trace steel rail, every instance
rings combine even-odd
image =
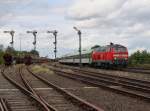
[[[124,83],[125,82],[126,83],[127,82],[131,84],[135,84],[142,87],[149,88],[150,88],[150,81],[141,80],[137,79],[130,78],[121,76],[117,76],[108,74],[106,74],[99,72],[91,71],[87,70],[89,71],[83,69],[68,67],[65,68],[69,68],[75,71],[80,71],[82,73],[86,74],[91,75],[102,78],[107,78],[107,79],[119,81]],[[64,67],[61,66],[56,66],[62,68]],[[141,85],[143,84],[149,84],[147,85]]]
[[[96,77],[98,79],[109,80],[109,82],[113,82],[119,84],[123,86],[127,84],[136,88],[136,87],[140,88],[145,91],[148,92],[150,92],[150,85],[149,87],[150,83],[150,82],[146,81],[143,81],[135,79],[131,79],[129,78],[116,76],[110,75],[99,73],[98,74],[85,71],[77,70],[74,71],[80,73],[84,75],[88,75],[92,77]],[[145,85],[146,84],[148,85]]]
[[[116,80],[118,79],[112,80],[109,79],[111,78],[102,77],[98,76],[97,78],[95,75],[95,77],[91,75],[77,74],[74,75],[77,76],[75,75],[79,76],[92,79],[92,80],[104,82],[104,83],[112,85],[122,86],[129,89],[134,89],[138,91],[141,91],[146,93],[150,93],[150,88],[148,88],[143,85],[138,84],[131,82],[122,81],[122,84],[120,81],[122,80]]]
[[[52,87],[60,93],[62,93],[65,97],[66,95],[66,99],[68,99],[68,100],[73,102],[73,103],[77,104],[85,110],[88,111],[104,111],[104,110],[86,101],[78,97],[67,91],[56,85],[55,85],[46,79],[40,76],[35,74],[28,68],[27,69],[28,71],[37,78],[44,82],[46,84]]]
[[[112,82],[106,81],[101,81],[103,80],[99,81],[95,79],[90,78],[92,77],[86,77],[88,76],[78,74],[74,74],[62,71],[62,70],[55,69],[51,68],[51,70],[55,71],[55,73],[61,76],[66,77],[71,79],[80,81],[85,83],[89,83],[88,84],[103,88],[103,89],[107,89],[113,91],[117,93],[126,95],[142,99],[148,101],[150,101],[150,96],[144,96],[146,95],[136,93],[132,91],[133,92],[125,90],[114,87],[112,87],[105,84],[108,83],[110,84]],[[113,83],[117,85],[118,84],[119,87],[121,85],[117,83],[116,83]],[[125,86],[131,89],[131,85],[128,87],[129,86]],[[137,88],[138,90],[138,88],[139,87],[134,87],[135,90]],[[141,90],[143,89],[139,89],[140,90]],[[145,92],[147,92],[146,90]]]
[[[150,69],[146,68],[132,68],[128,67],[130,68],[125,68],[117,69],[117,68],[109,70],[109,71],[113,71],[117,70],[117,71],[130,72],[138,74],[142,74],[140,73],[145,74],[150,74]],[[69,66],[62,66],[65,67],[71,67]],[[76,69],[78,68],[80,67],[76,67]],[[149,69],[149,73],[148,71]],[[51,64],[50,63],[50,65],[51,65]],[[58,65],[57,64],[57,66],[58,66]]]
[[[127,69],[131,69],[144,70],[150,70],[150,68],[146,68],[136,67],[127,67]]]
[[[3,98],[0,98],[0,110],[3,111],[12,111],[8,105],[7,101]]]
[[[4,68],[1,72],[4,77],[5,78],[11,83],[17,87],[19,90],[20,88],[20,91],[34,100],[41,106],[43,111],[47,111],[46,107],[45,109],[45,103],[44,105],[42,101],[41,103],[41,100],[34,95],[33,96],[32,92],[29,91],[18,83],[11,78],[7,75],[4,73],[4,69],[5,70]]]
[[[20,67],[19,72],[20,76],[23,82],[28,90],[34,94],[32,95],[36,95],[34,96],[38,98],[42,101],[40,102],[43,102],[44,106],[46,110],[46,111],[50,111],[51,110],[52,111],[58,111],[58,110],[49,104],[46,102],[48,101],[46,101],[39,95],[38,95],[36,91],[32,88],[27,79],[26,80],[22,72],[22,70]],[[49,109],[50,109],[50,110],[49,110]]]
[[[120,71],[129,72],[137,73],[140,74],[140,73],[145,74],[150,74],[150,72],[147,71],[150,70],[150,69],[140,69],[132,68],[128,68],[126,69],[120,69]]]

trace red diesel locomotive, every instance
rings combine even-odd
[[[128,52],[127,48],[121,45],[117,44],[110,43],[110,45],[104,46],[102,46],[96,47],[88,51],[82,51],[82,64],[87,64],[95,66],[109,67],[112,66],[118,67],[116,66],[126,67],[128,63]],[[71,64],[79,64],[79,54],[74,54],[76,55],[71,55],[63,57],[60,59],[59,60],[60,63]]]

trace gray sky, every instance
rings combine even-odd
[[[32,43],[33,41],[33,36],[30,34],[26,34],[26,30],[37,30],[38,32],[37,39],[38,37],[37,48],[39,52],[40,50],[40,55],[43,56],[49,55],[49,57],[53,57],[53,53],[54,45],[53,46],[54,39],[52,35],[46,33],[47,30],[58,30],[58,55],[60,56],[78,49],[78,37],[76,33],[72,27],[75,26],[82,30],[82,43],[83,47],[90,47],[96,44],[102,45],[106,45],[111,42],[118,43],[124,45],[128,47],[130,53],[136,50],[140,50],[145,49],[149,50],[150,46],[150,0],[0,0],[0,44],[4,44],[5,47],[8,46],[11,39],[9,34],[3,34],[3,30],[12,30],[12,29],[16,31],[15,38],[15,46],[14,44],[15,49],[19,49],[19,42],[20,36],[22,41],[22,50],[31,50],[33,47]]]

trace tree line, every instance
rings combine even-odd
[[[9,53],[10,54],[14,57],[24,57],[26,55],[31,55],[33,57],[39,57],[39,52],[35,50],[27,51],[18,51],[13,48],[8,46],[6,49],[7,50],[0,50],[0,64],[3,64],[4,60],[3,62],[3,57],[5,53]]]
[[[139,51],[139,50],[135,52],[129,56],[129,66],[141,66],[145,67],[146,66],[150,67],[150,52],[146,51],[148,50]],[[1,50],[0,51],[0,64],[4,63],[3,62],[3,56],[5,53],[5,52],[9,53],[14,57],[24,57],[25,55],[29,55],[39,57],[39,52],[35,50],[27,51],[18,51],[10,47],[7,47],[5,51]],[[98,47],[100,46],[96,46],[92,48]]]
[[[135,52],[129,56],[129,65],[133,66],[137,66],[142,65],[140,66],[144,65],[148,65],[150,68],[150,52],[146,51],[147,50],[139,51],[139,50]]]

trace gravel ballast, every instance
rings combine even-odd
[[[78,81],[74,80],[59,76],[54,73],[55,74],[41,74],[43,73],[39,74],[53,83],[56,84],[61,87],[71,92],[79,97],[80,97],[95,105],[100,107],[104,109],[106,110],[104,111],[150,111],[150,105],[149,103],[139,99],[133,98],[119,94],[114,93],[110,91],[104,90],[100,88],[90,86],[90,85],[85,84]]]

